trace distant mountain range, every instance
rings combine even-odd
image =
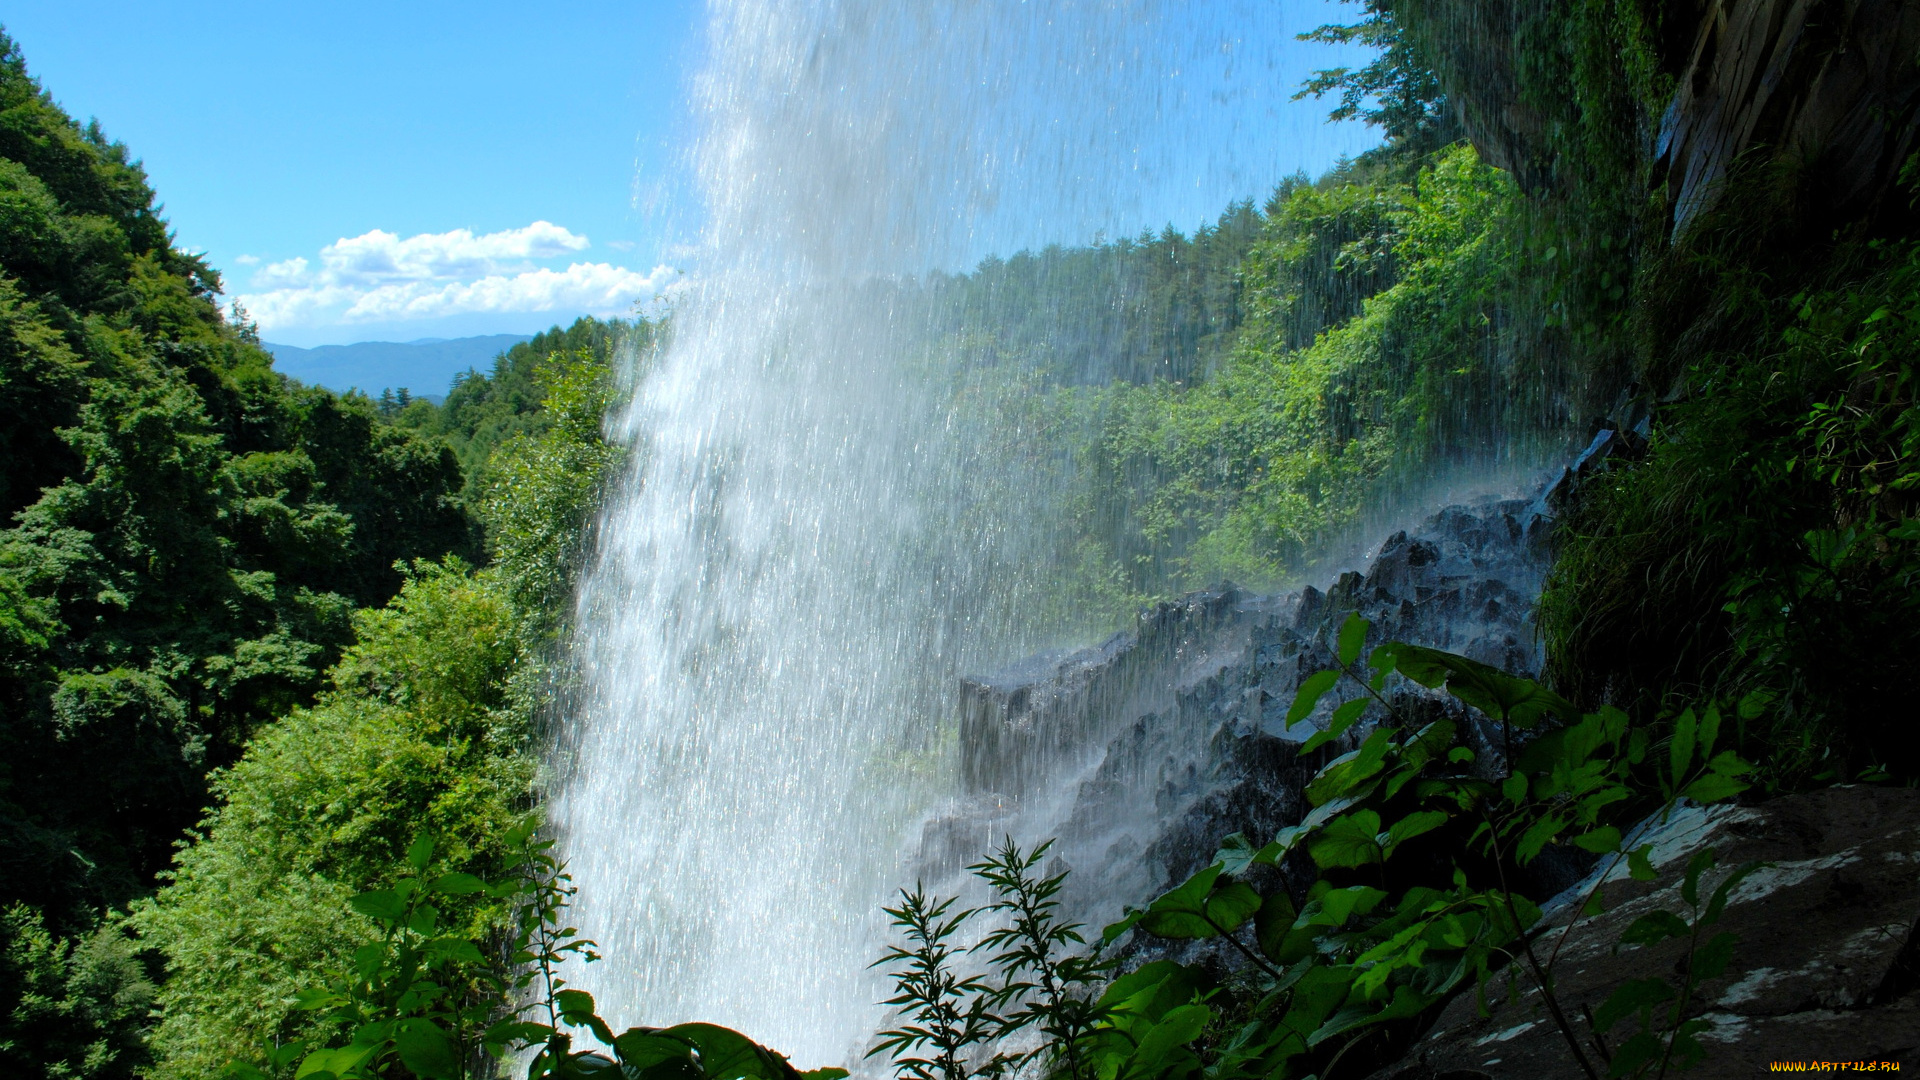
[[[382,390],[406,388],[415,396],[437,400],[443,399],[455,378],[470,368],[488,373],[495,357],[516,344],[530,340],[528,335],[499,334],[455,339],[425,338],[407,342],[370,342],[302,348],[265,342],[262,346],[274,356],[276,368],[294,379],[341,392],[354,388],[377,397]]]

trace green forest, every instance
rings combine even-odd
[[[1652,877],[1631,823],[1682,804],[1759,800],[1846,783],[1914,784],[1907,703],[1920,694],[1920,420],[1913,365],[1920,348],[1920,164],[1912,102],[1875,132],[1883,150],[1845,190],[1765,122],[1707,200],[1676,167],[1701,6],[1660,0],[1367,0],[1315,39],[1375,46],[1369,66],[1323,72],[1300,91],[1381,132],[1378,149],[1226,210],[1206,228],[1013,255],[895,286],[925,299],[956,410],[1000,418],[993,453],[1049,472],[1070,513],[1039,578],[1064,624],[1111,629],[1144,605],[1224,579],[1272,587],[1387,504],[1449,468],[1533,468],[1570,458],[1600,426],[1650,415],[1645,438],[1582,482],[1562,507],[1537,624],[1549,665],[1537,683],[1432,650],[1372,640],[1358,616],[1333,624],[1326,670],[1306,681],[1290,718],[1342,685],[1360,694],[1335,712],[1306,820],[1274,837],[1231,837],[1204,871],[1106,931],[1063,925],[1042,849],[983,852],[975,869],[996,900],[978,914],[914,890],[889,912],[903,943],[889,955],[901,1020],[875,1043],[903,1078],[949,1080],[1030,1073],[1068,1080],[1358,1078],[1395,1061],[1450,1001],[1528,979],[1552,1003],[1553,965],[1533,949],[1542,900],[1514,884],[1543,850],[1578,850]],[[538,826],[546,747],[568,684],[566,620],[601,502],[629,453],[604,426],[671,334],[671,316],[557,326],[455,381],[443,402],[331,392],[278,374],[243,311],[219,308],[220,271],[178,247],[133,151],[61,111],[11,40],[0,38],[0,884],[0,1072],[62,1078],[450,1077],[615,1075],[660,1080],[831,1080],[854,1061],[804,1074],[745,1035],[702,1024],[614,1033],[555,967],[592,950],[566,923],[567,877]],[[1687,943],[1687,963],[1579,1016],[1561,1016],[1571,1076],[1662,1076],[1709,1053],[1687,999],[1732,961],[1714,920],[1751,867],[1716,868],[1710,856],[1687,869],[1687,904],[1632,932]],[[1453,726],[1408,706],[1414,683],[1531,742],[1489,782]],[[1232,963],[1123,965],[1127,940],[1214,941]],[[973,974],[958,943],[971,919],[1000,919]],[[1275,885],[1281,865],[1306,868],[1311,887]]]

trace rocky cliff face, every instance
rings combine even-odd
[[[1069,887],[1075,918],[1096,925],[1176,884],[1211,857],[1220,839],[1236,831],[1261,836],[1298,821],[1306,808],[1300,792],[1327,755],[1301,758],[1299,747],[1342,699],[1330,694],[1315,715],[1289,728],[1284,717],[1301,679],[1332,664],[1329,643],[1339,622],[1356,609],[1372,621],[1375,640],[1404,640],[1455,651],[1520,673],[1539,668],[1528,618],[1546,563],[1547,500],[1543,497],[1447,507],[1414,530],[1397,532],[1379,545],[1362,570],[1343,574],[1327,588],[1266,597],[1223,585],[1144,612],[1136,630],[1080,652],[1040,655],[1002,672],[965,681],[961,738],[966,797],[926,825],[920,871],[930,882],[952,874],[1007,831],[1027,842],[1057,836],[1056,856],[1074,871]]]
[[[1765,865],[1732,891],[1720,929],[1739,937],[1728,973],[1704,983],[1687,1014],[1712,1024],[1700,1037],[1709,1054],[1688,1076],[1715,1080],[1764,1074],[1773,1062],[1871,1062],[1920,1068],[1920,790],[1850,786],[1783,798],[1758,807],[1683,808],[1665,823],[1648,823],[1640,840],[1653,843],[1658,880],[1635,883],[1621,867],[1603,886],[1604,915],[1582,922],[1561,945],[1562,928],[1593,883],[1583,882],[1547,908],[1544,947],[1561,949],[1559,997],[1574,1013],[1596,1008],[1627,979],[1678,972],[1685,961],[1685,943],[1673,940],[1649,947],[1615,946],[1631,921],[1652,910],[1686,911],[1679,889],[1690,855],[1703,848],[1714,848],[1722,870],[1705,876],[1710,888],[1723,871],[1751,860]],[[1504,977],[1488,992],[1489,1014],[1480,1016],[1472,999],[1456,998],[1406,1060],[1373,1080],[1490,1080],[1507,1077],[1547,1080],[1580,1075],[1561,1036],[1527,979],[1508,997]],[[1635,1030],[1631,1020],[1612,1034],[1610,1050]]]
[[[1628,74],[1643,80],[1665,76],[1675,89],[1661,112],[1638,119],[1646,131],[1620,133],[1643,144],[1652,188],[1666,199],[1670,235],[1677,237],[1718,204],[1738,163],[1792,187],[1818,224],[1828,225],[1873,214],[1883,205],[1920,131],[1920,3],[1915,0],[1653,0],[1633,7],[1646,30],[1645,55],[1626,64],[1655,68]],[[1595,86],[1571,84],[1594,76],[1555,51],[1565,47],[1555,32],[1577,14],[1552,0],[1396,0],[1391,9],[1424,46],[1464,130],[1483,157],[1537,192],[1565,183],[1563,153],[1577,136],[1569,126],[1634,123],[1633,119],[1595,110]],[[1542,70],[1555,72],[1553,87],[1529,84]],[[1604,26],[1615,37],[1631,20]]]

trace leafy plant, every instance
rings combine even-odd
[[[466,873],[436,873],[433,840],[422,837],[407,852],[406,869],[390,887],[355,895],[350,906],[380,928],[382,937],[356,950],[352,973],[327,988],[302,991],[300,1007],[321,1012],[344,1037],[317,1048],[297,1041],[269,1048],[264,1067],[237,1061],[227,1068],[228,1080],[264,1080],[290,1071],[295,1080],[461,1080],[486,1074],[483,1054],[502,1059],[532,1049],[526,1080],[582,1080],[638,1077],[647,1080],[840,1080],[848,1074],[837,1067],[798,1072],[784,1057],[727,1028],[699,1023],[612,1032],[589,993],[567,986],[556,969],[568,960],[597,961],[596,945],[561,922],[574,890],[549,841],[537,836],[537,819],[529,817],[508,833],[503,844],[518,855],[516,875],[492,884]],[[440,902],[462,896],[509,902],[511,937],[490,943],[442,931]],[[599,1048],[573,1049],[576,1029],[593,1037]]]
[[[873,965],[901,963],[892,973],[897,994],[883,1003],[898,1008],[904,1019],[900,1027],[882,1032],[867,1057],[890,1053],[899,1077],[917,1080],[966,1080],[969,1074],[965,1059],[971,1048],[998,1038],[1006,1027],[1006,1020],[990,1011],[992,988],[982,974],[962,978],[952,970],[957,954],[951,941],[975,912],[973,908],[950,914],[955,898],[929,898],[921,887],[902,891],[900,907],[883,909],[904,933],[911,948],[893,947]],[[999,1071],[1000,1058],[973,1073],[988,1076]],[[914,1056],[923,1046],[931,1049],[932,1058]]]
[[[1471,982],[1483,992],[1494,974],[1518,962],[1540,993],[1575,1062],[1589,1077],[1638,1075],[1649,1040],[1660,1038],[1657,1068],[1697,1053],[1696,1026],[1682,1017],[1697,982],[1723,972],[1733,945],[1727,934],[1698,943],[1699,932],[1719,918],[1727,892],[1751,867],[1732,874],[1703,910],[1696,903],[1697,879],[1712,853],[1697,857],[1682,891],[1696,918],[1659,913],[1628,928],[1630,944],[1669,930],[1695,939],[1697,953],[1663,1026],[1647,1021],[1629,1049],[1612,1056],[1592,1029],[1599,1067],[1557,992],[1553,965],[1577,922],[1600,912],[1599,888],[1623,860],[1637,879],[1653,878],[1648,845],[1626,850],[1617,816],[1640,811],[1657,792],[1662,819],[1684,798],[1707,803],[1739,794],[1750,767],[1733,750],[1716,750],[1722,718],[1716,707],[1674,719],[1662,762],[1651,761],[1651,737],[1615,708],[1579,717],[1572,704],[1534,683],[1457,655],[1392,641],[1367,651],[1368,623],[1355,614],[1342,625],[1333,651],[1337,667],[1304,679],[1287,717],[1292,723],[1308,717],[1343,678],[1357,684],[1362,695],[1339,705],[1303,754],[1347,735],[1369,714],[1377,721],[1356,748],[1329,761],[1305,789],[1313,812],[1263,846],[1230,837],[1213,863],[1177,888],[1107,929],[1108,941],[1134,929],[1169,938],[1219,938],[1252,960],[1260,988],[1285,1007],[1266,1054],[1279,1065],[1307,1054],[1323,1077],[1336,1061],[1387,1025],[1421,1014]],[[1512,879],[1550,845],[1561,841],[1612,859],[1549,953],[1541,948],[1540,908],[1513,889]],[[1499,757],[1482,768],[1455,720],[1444,717],[1413,729],[1386,690],[1394,673],[1479,711],[1499,726]],[[1429,834],[1461,835],[1478,863],[1454,866],[1450,885],[1428,881],[1394,890],[1387,863]],[[1297,912],[1284,890],[1262,897],[1234,877],[1260,865],[1276,865],[1298,852],[1322,872]],[[1606,1018],[1613,1023],[1639,1000],[1625,990]],[[1258,954],[1234,933],[1251,917]],[[1342,882],[1369,872],[1380,885]]]

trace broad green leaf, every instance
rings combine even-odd
[[[1157,936],[1185,940],[1209,938],[1236,930],[1256,913],[1261,903],[1259,895],[1249,886],[1223,875],[1219,865],[1215,864],[1191,878],[1187,883],[1155,900],[1138,921],[1140,928]]]
[[[388,926],[397,925],[407,916],[405,902],[392,890],[378,890],[357,895],[349,901],[349,906],[355,911]]]
[[[571,1023],[579,1023],[570,1018],[594,1015],[597,1011],[595,1001],[591,994],[585,991],[574,989],[563,989],[556,992],[554,996],[557,1009],[564,1019]]]
[[[1716,772],[1709,772],[1687,786],[1682,793],[1686,797],[1702,804],[1717,802],[1737,795],[1748,789],[1749,785],[1728,775]]]
[[[1652,1063],[1664,1050],[1663,1042],[1651,1031],[1641,1030],[1632,1036],[1615,1051],[1608,1067],[1608,1076],[1614,1080],[1638,1074],[1643,1067]]]
[[[424,871],[431,863],[434,846],[433,837],[423,835],[415,840],[409,848],[406,855],[407,861],[416,872]]]
[[[1681,890],[1684,901],[1690,906],[1699,907],[1698,883],[1701,875],[1714,866],[1717,860],[1717,855],[1712,848],[1702,848],[1694,853],[1690,859],[1684,875]]]
[[[662,1033],[691,1041],[699,1051],[701,1066],[708,1080],[740,1080],[745,1077],[761,1080],[781,1080],[780,1073],[768,1053],[742,1034],[727,1028],[705,1023],[689,1023],[668,1028]]]
[[[1117,977],[1103,992],[1098,1004],[1108,1008],[1121,1008],[1129,1001],[1155,990],[1169,980],[1179,980],[1186,977],[1185,969],[1179,963],[1169,960],[1151,961],[1132,972]]]
[[[1737,707],[1738,716],[1743,720],[1753,720],[1762,716],[1778,695],[1768,690],[1761,689],[1749,692],[1742,698]]]
[[[1694,954],[1692,973],[1697,980],[1703,981],[1719,977],[1728,968],[1738,937],[1731,932],[1723,931],[1716,934]]]
[[[414,907],[408,916],[407,923],[408,929],[422,936],[431,936],[435,931],[440,910],[434,905],[423,903]]]
[[[407,1068],[424,1080],[446,1080],[460,1075],[458,1056],[451,1040],[439,1026],[429,1019],[417,1018],[401,1021],[396,1027],[394,1042],[398,1055]]]
[[[1449,820],[1449,814],[1436,810],[1416,812],[1394,823],[1388,830],[1388,840],[1384,846],[1388,854],[1407,840],[1439,828]]]
[[[1279,843],[1271,843],[1257,849],[1242,833],[1235,833],[1223,840],[1214,860],[1223,867],[1223,873],[1236,876],[1243,874],[1250,865],[1273,865],[1285,850]]]
[[[477,965],[485,963],[485,959],[475,944],[468,939],[453,937],[441,937],[428,942],[424,948],[431,956]]]
[[[1669,938],[1684,937],[1689,933],[1688,924],[1672,912],[1658,910],[1640,916],[1621,933],[1619,940],[1621,944],[1654,945]]]
[[[1730,776],[1737,776],[1752,771],[1753,766],[1742,758],[1734,750],[1726,750],[1714,756],[1708,764],[1709,769],[1714,773]]]
[[[325,989],[308,987],[297,990],[295,994],[296,1008],[303,1011],[315,1011],[334,1007],[346,1003],[347,998]]]
[[[1102,940],[1104,944],[1111,944],[1135,926],[1146,915],[1143,910],[1129,908],[1123,909],[1123,918],[1107,925],[1102,929]]]
[[[1348,616],[1338,633],[1337,654],[1340,666],[1350,668],[1357,663],[1364,645],[1366,636],[1370,628],[1370,623],[1356,612]]]
[[[1495,719],[1503,719],[1523,729],[1533,727],[1541,718],[1549,714],[1571,719],[1579,714],[1565,699],[1532,681],[1507,674],[1488,665],[1458,655],[1400,642],[1387,642],[1374,651],[1390,653],[1398,671],[1428,688],[1443,688],[1455,698]]]
[[[505,1047],[515,1043],[533,1045],[545,1043],[553,1034],[553,1029],[546,1025],[527,1021],[510,1019],[501,1021],[489,1027],[482,1036],[482,1042],[490,1046]]]
[[[487,892],[488,886],[484,881],[475,875],[463,873],[450,873],[437,877],[428,885],[432,891],[448,895],[471,895]]]
[[[1308,850],[1315,863],[1325,869],[1354,868],[1382,861],[1383,853],[1378,838],[1381,822],[1377,812],[1367,808],[1331,821],[1310,844]]]
[[[1311,735],[1298,752],[1304,755],[1340,737],[1364,715],[1369,703],[1367,698],[1356,698],[1343,703],[1334,710],[1327,728]]]
[[[1641,978],[1623,982],[1594,1013],[1594,1028],[1601,1033],[1609,1031],[1619,1020],[1672,999],[1675,995],[1674,989],[1661,978]]]
[[[1528,791],[1528,782],[1525,774],[1515,773],[1506,778],[1502,783],[1501,788],[1502,794],[1510,803],[1518,805],[1525,801]]]
[[[1692,761],[1698,721],[1690,708],[1683,711],[1675,722],[1675,728],[1670,743],[1671,783],[1676,786],[1681,783]]]
[[[1549,814],[1535,821],[1522,835],[1515,848],[1516,859],[1523,865],[1530,863],[1558,834],[1568,824],[1563,816],[1556,814]]]
[[[324,1074],[330,1074],[337,1077],[356,1069],[369,1060],[382,1048],[381,1044],[366,1045],[352,1044],[346,1047],[323,1049],[310,1053],[301,1063],[295,1073],[296,1080],[318,1080]]]
[[[1289,1010],[1281,1022],[1297,1032],[1314,1032],[1348,998],[1355,973],[1350,966],[1314,966],[1295,984]]]
[[[1634,880],[1646,882],[1656,880],[1658,873],[1650,862],[1651,844],[1644,844],[1629,853],[1629,873]]]
[[[1355,915],[1369,914],[1388,895],[1384,891],[1364,886],[1356,886],[1343,889],[1330,890],[1308,904],[1296,922],[1343,927]]]
[[[1572,843],[1584,850],[1598,854],[1606,854],[1618,851],[1622,840],[1622,834],[1616,826],[1606,825],[1572,838]]]
[[[1750,861],[1741,865],[1719,883],[1699,921],[1701,925],[1711,925],[1717,922],[1723,912],[1732,891],[1744,880],[1758,870],[1773,864]]]
[[[1287,935],[1292,930],[1298,914],[1288,892],[1282,886],[1263,898],[1260,909],[1256,912],[1255,925],[1256,942],[1262,954],[1273,960],[1278,960]]]
[[[1709,703],[1701,717],[1697,733],[1697,754],[1703,760],[1711,757],[1721,721],[1721,715],[1715,705]]]
[[[1153,1067],[1166,1060],[1171,1053],[1192,1042],[1201,1035],[1211,1017],[1211,1010],[1199,1003],[1189,1003],[1173,1009],[1143,1035],[1133,1056],[1148,1076],[1160,1071]]]
[[[1303,720],[1312,713],[1322,696],[1335,685],[1339,678],[1339,672],[1332,670],[1323,670],[1308,676],[1301,684],[1286,717],[1286,723],[1290,726]]]
[[[1394,728],[1378,727],[1359,748],[1328,763],[1307,786],[1306,794],[1310,803],[1320,805],[1338,798],[1351,795],[1363,784],[1382,770],[1385,757],[1390,749]]]

